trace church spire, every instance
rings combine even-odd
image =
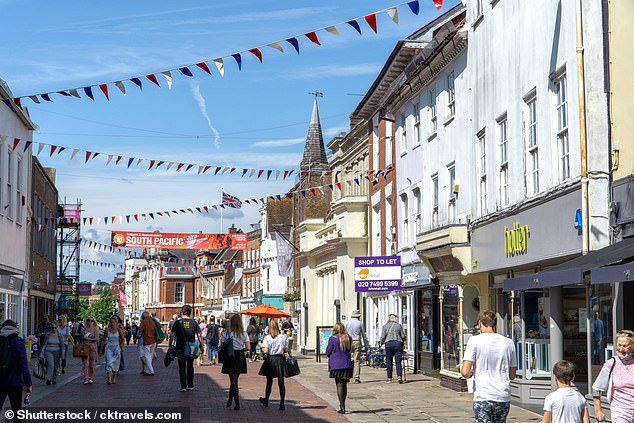
[[[320,122],[318,109],[317,98],[323,96],[323,94],[316,91],[315,93],[311,93],[314,97],[314,104],[311,119],[309,126],[302,162],[300,164],[301,171],[318,171],[316,172],[329,170],[328,162],[323,141],[323,137]]]

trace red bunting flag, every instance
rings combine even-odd
[[[176,171],[179,171],[184,165],[184,163],[179,163],[179,165],[177,167]]]
[[[260,178],[260,177],[264,171],[265,170],[259,170],[258,172],[258,176],[256,177]]]
[[[159,87],[160,87],[160,85],[155,75],[153,74],[148,74],[150,75],[146,75],[147,79],[148,79]]]
[[[107,84],[100,84],[99,86],[100,88],[107,100],[109,100],[109,98]]]
[[[65,91],[58,91],[57,93],[62,95],[65,96],[70,96],[72,95]]]
[[[86,162],[90,159],[91,155],[91,152],[87,151],[85,155],[85,163],[88,163]]]
[[[312,42],[318,45],[321,45],[319,41],[315,32],[314,31],[305,34],[308,39]]]
[[[441,9],[443,5],[443,1],[441,0],[434,0],[434,4],[437,10],[439,10]]]
[[[339,190],[341,190],[341,182],[337,182],[336,185]]]
[[[368,24],[375,33],[377,33],[377,29],[376,14],[373,13],[373,14],[366,15],[364,18]]]
[[[117,156],[117,158],[115,164],[116,165],[118,165],[119,162],[122,158],[122,156]]]
[[[254,49],[247,50],[256,56],[262,64],[263,60],[263,59],[261,51],[257,48],[252,48]]]
[[[138,214],[134,214],[133,216],[136,221],[138,222]]]
[[[150,160],[150,162],[148,170],[152,169],[155,163],[155,160]]]
[[[21,108],[21,99],[19,98],[14,98],[13,100],[16,105],[20,108]]]
[[[49,157],[52,157],[53,153],[56,151],[57,147],[58,146],[52,145],[50,147],[50,153]]]
[[[203,70],[210,75],[212,75],[211,74],[210,70],[205,62],[201,62],[196,64],[196,66],[197,66]]]
[[[20,141],[20,139],[18,138],[14,138],[13,149],[14,151],[18,145]]]

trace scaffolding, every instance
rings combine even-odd
[[[59,255],[57,274],[57,285],[55,298],[56,314],[64,314],[73,320],[77,313],[79,301],[77,286],[80,277],[81,213],[81,203],[79,199],[73,204],[66,203],[59,205],[59,218],[57,228],[57,251]]]

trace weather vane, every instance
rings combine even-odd
[[[311,92],[307,94],[314,96],[315,98],[322,97],[323,97],[323,93],[318,91],[314,91],[316,92]]]

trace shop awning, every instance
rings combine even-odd
[[[634,280],[634,264],[630,263],[622,264],[622,262],[634,259],[634,238],[629,238],[614,244],[568,261],[547,271],[536,273],[531,275],[514,278],[504,279],[504,291],[560,286],[583,283],[583,274],[590,271],[593,284]]]

